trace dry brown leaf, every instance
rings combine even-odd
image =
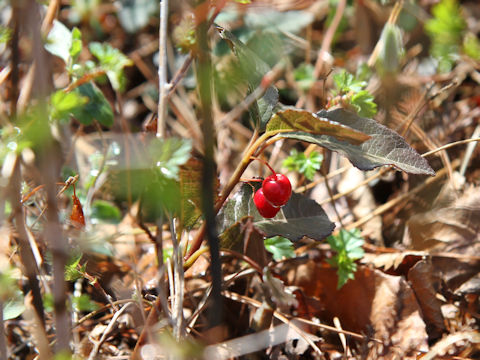
[[[412,290],[403,277],[387,275],[380,271],[360,265],[355,275],[355,280],[348,282],[338,291],[336,270],[324,263],[319,263],[311,260],[292,269],[287,273],[288,284],[301,288],[306,295],[318,300],[322,308],[312,309],[318,317],[331,321],[335,316],[339,318],[344,329],[361,333],[370,334],[375,338],[382,340],[383,344],[370,349],[369,357],[391,359],[398,357],[405,359],[412,356],[418,351],[427,349],[427,335],[425,325],[421,317],[421,311]]]
[[[375,253],[366,253],[360,261],[364,264],[371,264],[376,268],[380,268],[385,270],[389,270],[395,271],[395,275],[396,274],[405,274],[416,262],[420,260],[429,254],[423,252],[404,251],[406,252],[393,252],[377,254]],[[401,271],[400,268],[404,267],[404,265],[408,267],[405,272]],[[395,270],[399,269],[397,272]]]
[[[437,299],[436,294],[440,285],[438,274],[435,270],[430,259],[426,259],[417,262],[408,272],[408,279],[412,288],[414,291],[418,302],[422,311],[423,318],[426,324],[430,339],[437,339],[446,331],[443,316],[441,310],[441,302]]]
[[[453,247],[464,247],[480,239],[480,223],[478,220],[480,217],[480,187],[470,187],[460,197],[454,200],[447,199],[444,201],[438,198],[434,207],[430,211],[412,216],[407,223],[411,244],[414,249],[421,250],[435,247],[436,251],[446,250],[447,246],[451,249]]]

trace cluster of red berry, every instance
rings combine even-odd
[[[260,189],[256,191],[253,199],[259,213],[265,218],[273,218],[279,211],[281,207],[287,203],[291,195],[292,189],[289,179],[284,175],[275,173],[265,178]]]

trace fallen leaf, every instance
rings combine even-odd
[[[323,308],[317,308],[314,315],[330,321],[335,317],[339,318],[344,329],[360,333],[369,334],[383,343],[370,349],[370,356],[376,356],[382,354],[386,359],[395,356],[405,359],[409,358],[414,359],[416,352],[427,349],[427,336],[425,324],[421,317],[421,311],[413,291],[403,277],[387,275],[380,271],[363,266],[359,266],[354,280],[347,282],[341,289],[337,291],[337,270],[325,264],[310,260],[305,263],[294,267],[289,270],[287,276],[287,284],[301,288],[305,295],[319,301]]]
[[[422,311],[423,318],[427,326],[427,331],[429,335],[430,339],[438,339],[444,332],[446,330],[443,316],[441,310],[441,303],[436,296],[437,291],[440,286],[440,280],[438,274],[435,270],[430,259],[427,259],[419,261],[408,271],[408,279],[412,288],[415,293],[418,302]]]
[[[408,228],[408,234],[411,240],[412,247],[417,250],[430,249],[435,247],[435,251],[445,251],[448,247],[450,251],[454,251],[452,247],[464,247],[480,240],[480,223],[478,220],[480,217],[480,187],[471,187],[464,192],[458,199],[448,200],[437,199],[433,208],[425,213],[417,214],[411,217],[407,222]]]

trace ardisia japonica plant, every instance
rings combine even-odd
[[[243,235],[249,221],[263,237],[280,239],[284,248],[286,239],[295,242],[304,237],[320,241],[331,235],[335,227],[319,204],[304,195],[292,192],[289,179],[283,174],[277,173],[269,166],[272,174],[263,180],[261,187],[256,189],[250,184],[243,184],[233,196],[229,198],[230,194],[241,181],[242,175],[252,161],[260,158],[267,147],[284,138],[314,144],[339,153],[347,157],[353,165],[362,170],[371,170],[380,166],[388,165],[400,170],[416,174],[434,175],[435,173],[424,158],[408,145],[400,135],[365,115],[372,115],[377,111],[371,95],[365,90],[365,82],[357,80],[351,75],[343,71],[335,77],[337,93],[333,94],[349,102],[351,111],[338,107],[320,111],[316,113],[283,106],[278,101],[278,91],[272,84],[272,70],[254,53],[230,32],[217,26],[220,37],[228,44],[237,60],[237,69],[243,76],[248,93],[247,98],[250,116],[254,127],[254,137],[245,151],[231,178],[220,192],[215,204],[216,215],[222,248],[231,248],[244,239]],[[352,259],[358,259],[358,240],[349,251],[349,242],[332,242],[336,247],[341,284],[353,276],[354,267]],[[189,267],[206,248],[200,249],[206,227],[202,224],[187,253],[185,266]],[[314,163],[308,166],[309,179],[313,176],[312,169],[319,168],[321,160],[315,153]],[[252,97],[258,89],[262,92],[260,97]],[[292,169],[297,161],[292,161]]]

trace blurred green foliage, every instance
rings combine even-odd
[[[355,261],[362,258],[364,254],[364,251],[362,247],[364,243],[364,239],[360,236],[360,230],[356,229],[349,231],[341,229],[339,233],[340,234],[329,236],[327,240],[331,247],[337,254],[328,260],[331,265],[337,267],[337,271],[338,279],[337,288],[341,288],[349,279],[354,279],[354,274],[357,269]]]

